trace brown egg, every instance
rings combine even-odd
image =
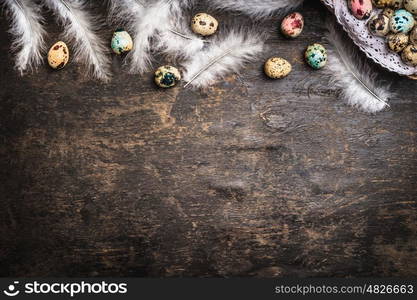
[[[408,65],[413,66],[417,66],[417,46],[412,45],[408,45],[403,51],[401,57],[403,62]]]
[[[368,23],[368,27],[371,33],[376,36],[385,36],[389,33],[390,27],[390,18],[383,14],[373,15]]]
[[[218,27],[218,21],[213,17],[212,16],[205,13],[197,13],[193,18],[191,22],[191,27],[193,31],[194,32],[203,36],[208,36],[213,34],[217,31]]]
[[[417,0],[404,0],[404,8],[410,12],[415,15],[417,14]]]
[[[394,9],[398,9],[403,7],[403,4],[404,0],[390,0],[388,6],[394,8]]]
[[[50,48],[50,49],[48,53],[48,62],[50,66],[54,69],[61,69],[65,67],[69,60],[69,50],[67,46],[64,42],[60,41],[56,43]]]
[[[388,17],[389,18],[390,18],[394,15],[395,11],[394,9],[387,7],[389,8],[385,8],[382,13],[384,15]]]
[[[372,2],[377,8],[381,8],[390,7],[397,9],[402,7],[403,5],[403,0],[372,0]]]
[[[389,3],[392,0],[372,0],[373,5],[374,5],[378,8],[383,8],[387,7]]]
[[[401,33],[395,33],[397,34],[392,34],[388,35],[387,39],[388,47],[393,51],[398,53],[402,51],[408,44],[409,40],[409,36],[407,34]]]
[[[411,44],[412,42],[412,44],[417,46],[417,26],[415,26],[412,31],[411,31],[409,36],[410,42]]]

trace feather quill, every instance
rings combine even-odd
[[[324,73],[328,75],[331,83],[341,90],[341,98],[349,104],[362,110],[369,113],[374,113],[382,110],[388,106],[388,99],[392,98],[391,92],[389,91],[390,85],[377,79],[378,73],[374,71],[369,63],[361,54],[357,48],[353,45],[351,41],[346,39],[342,32],[336,28],[336,22],[333,20],[327,22],[327,30],[326,39],[331,46],[329,50],[329,57],[327,66],[323,69]]]
[[[186,87],[190,85],[197,88],[205,87],[226,76],[231,73],[238,73],[241,68],[244,64],[257,59],[259,54],[263,51],[264,44],[262,36],[257,33],[251,32],[245,32],[241,30],[231,30],[228,34],[215,40],[205,49],[194,55],[189,61],[185,62],[183,66],[185,70],[183,79],[187,81]]]
[[[113,23],[118,23],[125,24],[128,31],[132,33],[135,45],[133,50],[129,53],[127,58],[130,63],[130,73],[143,73],[149,70],[152,65],[152,54],[157,51],[169,54],[175,57],[188,58],[194,53],[202,49],[204,45],[204,41],[192,34],[189,28],[189,24],[185,24],[184,10],[189,7],[193,0],[158,0],[154,1],[136,0],[110,0],[110,9],[111,19]]]
[[[167,27],[160,31],[156,37],[155,48],[164,53],[169,54],[172,58],[177,59],[187,59],[191,57],[197,52],[203,49],[206,42],[208,42],[198,37],[191,31],[190,26],[190,22],[186,19],[184,15],[178,15],[177,18],[170,18],[170,20]]]
[[[4,0],[4,4],[9,15],[12,21],[11,27],[9,31],[13,36],[12,51],[16,51],[15,67],[22,75],[27,71],[31,71],[41,64],[43,59],[44,43],[44,38],[45,30],[43,26],[43,18],[40,11],[40,7],[32,1],[28,0]]]
[[[211,0],[211,6],[216,9],[235,11],[245,14],[255,19],[265,18],[277,13],[281,15],[285,14],[290,11],[300,6],[304,0]]]
[[[94,77],[106,82],[110,79],[110,62],[107,53],[107,48],[105,44],[97,34],[100,22],[97,18],[88,13],[87,8],[87,2],[83,0],[43,0],[44,4],[53,11],[57,18],[64,28],[64,36],[69,40],[73,41],[75,50],[74,55],[77,60],[81,61],[87,65],[89,71]]]

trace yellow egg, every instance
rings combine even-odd
[[[397,33],[395,34],[390,34],[387,38],[387,42],[389,49],[393,51],[398,53],[402,51],[408,45],[409,41],[409,37],[407,34],[401,33]]]
[[[50,49],[48,53],[48,62],[50,66],[54,69],[61,69],[66,66],[69,60],[69,50],[67,46],[64,42],[60,41],[56,43],[50,48]]]
[[[292,68],[291,64],[286,60],[282,58],[277,57],[273,57],[269,59],[268,59],[264,66],[264,71],[267,76],[273,79],[280,79],[285,77],[291,72]]]
[[[218,21],[213,17],[212,16],[205,13],[197,13],[193,18],[191,24],[191,29],[197,34],[199,34],[203,36],[208,36],[213,34],[217,31],[218,27]]]
[[[413,67],[417,66],[417,46],[410,44],[402,51],[401,57],[403,62],[408,65]]]

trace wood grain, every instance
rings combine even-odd
[[[0,276],[187,276],[210,277],[248,276],[265,277],[357,276],[394,277],[417,276],[417,117],[416,82],[381,70],[381,75],[393,84],[393,89],[397,94],[389,110],[372,116],[362,113],[337,100],[337,92],[319,74],[304,64],[302,56],[307,44],[322,40],[326,9],[317,1],[307,1],[302,10],[307,24],[305,32],[296,40],[287,40],[277,33],[278,18],[255,25],[271,31],[267,51],[239,77],[233,76],[206,90],[195,91],[179,86],[169,90],[159,90],[153,85],[151,73],[141,76],[128,74],[119,58],[113,57],[113,80],[106,85],[84,77],[84,66],[72,62],[63,70],[55,72],[43,66],[34,74],[20,78],[13,69],[13,55],[10,51],[10,37],[4,30],[9,25],[4,16],[0,19],[0,137],[1,141],[0,182]],[[293,72],[286,80],[272,81],[262,75],[262,63],[273,54],[281,56],[293,63]],[[48,45],[58,40],[60,30],[48,15]],[[222,14],[219,21],[249,24],[245,17]],[[113,29],[109,26],[101,33],[110,38]]]

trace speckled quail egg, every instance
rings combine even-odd
[[[272,57],[267,60],[264,66],[264,71],[267,76],[273,79],[280,79],[285,77],[291,72],[292,68],[291,64],[286,60],[282,58],[278,57]]]
[[[401,55],[402,61],[406,64],[412,66],[417,66],[417,46],[410,44],[412,45],[408,45],[403,51]]]
[[[197,34],[199,34],[203,36],[208,36],[213,34],[217,31],[218,27],[218,21],[212,16],[208,14],[204,13],[198,13],[192,18],[191,25],[192,30]]]
[[[381,13],[372,17],[368,23],[368,27],[371,33],[372,34],[378,36],[385,36],[389,33],[390,27],[390,18],[385,15]]]
[[[348,6],[354,16],[358,19],[364,20],[369,18],[371,14],[373,6],[371,0],[348,0]]]
[[[391,0],[372,0],[373,5],[378,8],[383,8],[387,7],[387,6],[390,1]]]
[[[403,4],[404,0],[390,0],[388,4],[388,7],[391,7],[395,9],[398,9],[403,7]]]
[[[373,3],[375,7],[380,8],[391,7],[397,9],[402,7],[403,5],[403,0],[372,0]]]
[[[387,6],[387,4],[388,0],[372,0],[373,7],[374,6],[378,8],[383,8]]]
[[[48,53],[48,64],[54,69],[61,69],[65,67],[69,60],[69,50],[67,46],[64,42],[60,41],[59,41],[53,45],[50,49]]]
[[[398,33],[396,34],[392,34],[388,35],[387,40],[387,42],[389,49],[393,51],[398,53],[402,51],[408,44],[409,40],[409,36],[406,34],[402,33]]]
[[[133,41],[129,33],[122,29],[117,29],[113,34],[113,36],[111,42],[111,47],[114,53],[115,53],[119,55],[131,51],[133,47]]]
[[[405,9],[413,14],[417,14],[417,0],[404,0],[404,7]]]
[[[326,65],[327,61],[327,53],[326,49],[320,44],[316,43],[309,46],[308,47],[305,53],[305,57],[306,61],[312,68],[316,69],[320,69],[324,67]]]
[[[394,15],[395,11],[393,8],[388,8],[390,7],[386,8],[385,8],[382,13],[383,14],[389,18],[390,18]]]
[[[298,37],[301,33],[304,27],[304,20],[303,16],[299,13],[298,12],[294,12],[284,18],[281,24],[281,31],[285,36],[290,38],[294,38]]]
[[[414,17],[411,13],[404,9],[398,9],[400,10],[396,10],[390,21],[390,28],[392,32],[397,33],[408,33],[414,27],[415,23]]]
[[[172,66],[161,66],[156,70],[155,75],[155,83],[160,87],[165,88],[169,88],[174,86],[178,83],[177,82],[181,80],[181,75],[178,69]]]
[[[410,42],[411,43],[415,45],[417,45],[417,26],[415,26],[412,31],[411,31],[409,36]]]

